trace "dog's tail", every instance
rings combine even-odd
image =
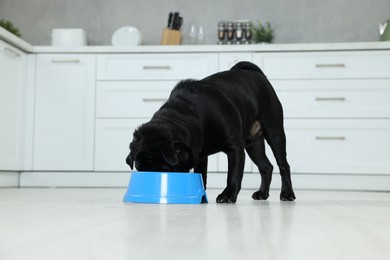
[[[265,75],[261,69],[257,66],[254,64],[250,62],[244,61],[242,61],[233,66],[230,70],[247,70],[254,71],[258,72],[264,76],[266,76]]]

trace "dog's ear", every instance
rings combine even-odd
[[[130,148],[130,152],[126,159],[126,163],[130,166],[131,170],[133,170],[134,160],[135,160],[135,156],[139,151],[141,147],[141,145],[142,137],[138,131],[139,130],[135,130],[133,134],[133,141],[130,143],[129,148]]]
[[[126,159],[126,163],[130,166],[131,170],[133,170],[134,161],[134,157],[131,151],[130,153],[127,157]]]
[[[171,138],[166,138],[162,141],[161,146],[161,152],[164,159],[170,166],[175,166],[179,163],[178,158],[178,156],[180,152],[179,146],[174,144],[174,143]]]

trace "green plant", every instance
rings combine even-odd
[[[14,27],[14,26],[9,20],[1,19],[0,22],[0,26],[4,28],[10,32],[14,34],[19,37],[21,37],[21,34],[18,28]]]
[[[273,40],[274,36],[274,32],[271,26],[270,22],[266,22],[264,26],[260,21],[257,21],[257,26],[253,26],[252,29],[252,33],[254,42],[257,43],[271,43]]]

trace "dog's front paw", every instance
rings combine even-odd
[[[237,199],[237,192],[231,191],[230,189],[226,188],[221,194],[217,196],[216,202],[219,203],[235,203]]]
[[[281,194],[280,195],[280,200],[283,201],[294,201],[296,198],[294,193],[293,190],[282,190]]]
[[[253,199],[256,200],[267,200],[269,196],[269,193],[261,190],[257,190],[259,191],[254,192],[252,196]]]

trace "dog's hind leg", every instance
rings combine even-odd
[[[290,167],[287,161],[286,144],[286,139],[284,130],[282,122],[278,127],[274,127],[270,128],[264,127],[265,130],[267,130],[265,137],[272,150],[280,171],[282,186],[280,196],[280,200],[285,201],[294,201],[296,197],[295,196],[292,185]]]
[[[256,135],[253,140],[252,140],[247,144],[246,149],[247,152],[252,161],[255,163],[258,168],[261,175],[261,184],[259,190],[252,194],[252,198],[255,200],[266,200],[269,196],[269,191],[272,178],[273,167],[266,155],[265,150],[264,136],[260,130]]]

